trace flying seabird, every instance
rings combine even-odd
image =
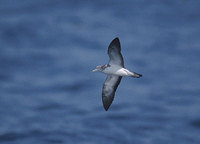
[[[108,64],[102,66],[102,65],[97,66],[96,69],[93,70],[93,72],[99,71],[104,73],[107,74],[107,77],[104,83],[102,93],[102,97],[103,105],[106,111],[108,110],[114,98],[115,92],[122,78],[122,76],[130,76],[135,78],[139,78],[143,76],[142,75],[135,72],[132,72],[125,68],[123,58],[121,52],[121,48],[119,38],[115,38],[110,44],[107,51],[110,59]]]

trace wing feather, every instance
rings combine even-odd
[[[112,75],[108,75],[105,82],[104,83],[102,93],[102,99],[105,110],[107,111],[110,106],[111,105],[115,95],[115,92],[120,82],[122,77],[120,76]]]
[[[110,65],[118,65],[122,67],[124,67],[124,63],[123,58],[121,53],[121,49],[120,42],[118,38],[115,38],[110,44],[108,48],[108,54],[110,59],[109,62]]]

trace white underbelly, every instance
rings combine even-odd
[[[118,75],[123,76],[129,76],[128,70],[127,72],[126,69],[122,68],[116,71],[117,76]]]
[[[131,72],[124,68],[120,68],[116,67],[117,68],[110,67],[108,68],[106,68],[103,72],[103,73],[108,74],[116,75],[121,76],[130,76],[131,74]]]

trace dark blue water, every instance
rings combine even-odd
[[[69,1],[63,0],[58,1],[22,0],[18,1],[8,0],[0,0],[0,144],[200,144],[200,22],[200,0],[183,0],[179,1],[169,0],[164,1],[156,0],[145,1],[141,0],[111,1],[84,0]],[[123,78],[117,91],[115,99],[108,112],[104,111],[101,99],[101,89],[106,76],[100,73],[91,73],[91,70],[100,64],[108,63],[107,48],[109,44],[114,37],[119,37],[121,42],[126,67],[143,75],[141,79]]]

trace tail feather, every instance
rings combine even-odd
[[[135,72],[133,72],[133,75],[132,73],[131,77],[138,78],[142,77],[142,75]]]

